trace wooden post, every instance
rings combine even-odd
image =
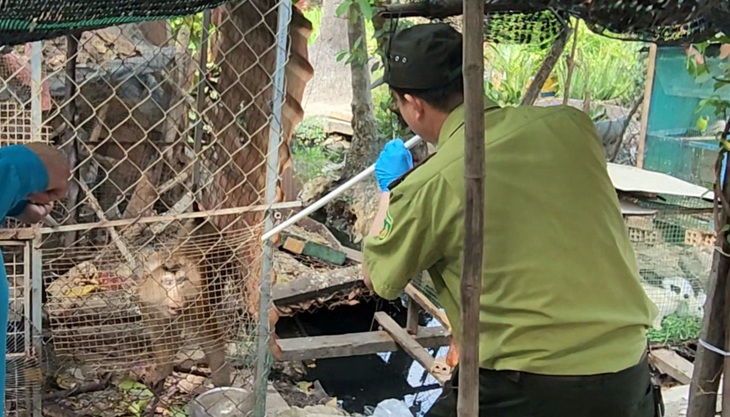
[[[573,35],[573,42],[571,48],[571,52],[567,62],[567,72],[565,84],[564,89],[563,105],[568,105],[569,103],[571,89],[572,79],[575,68],[575,57],[577,49],[578,37],[579,31],[579,27],[581,23],[581,19],[576,19],[576,22]]]
[[[411,335],[416,335],[418,330],[419,322],[419,314],[421,310],[420,305],[412,298],[408,296],[407,320],[406,331]]]
[[[647,74],[646,78],[643,105],[638,143],[636,167],[642,168],[645,154],[645,147],[648,125],[648,121],[655,74],[655,69],[657,50],[656,44],[651,44],[650,49],[647,66]]]
[[[720,205],[715,225],[718,234],[716,244],[719,250],[714,251],[713,265],[708,282],[707,301],[701,334],[701,338],[712,346],[729,348],[726,344],[726,298],[728,291],[727,281],[730,270],[730,259],[722,253],[730,253],[730,245],[727,241],[725,232],[721,232],[730,219],[727,213],[730,208],[727,203],[730,199],[730,170],[724,173],[724,185],[721,190],[719,178],[721,178],[720,167],[722,162],[719,157],[716,165],[717,179],[714,192],[717,200],[725,200]],[[725,358],[705,348],[702,344],[698,344],[689,395],[688,416],[695,417],[714,417],[716,413],[717,394]],[[727,404],[723,395],[723,409]],[[727,138],[728,126],[726,126],[725,133]],[[728,383],[725,377],[725,385]],[[724,386],[724,390],[730,387]]]
[[[484,41],[484,1],[465,1],[463,5],[464,39],[463,72],[464,76],[465,106],[465,186],[466,190],[465,213],[464,262],[460,286],[461,310],[460,364],[458,374],[458,417],[474,417],[479,415],[479,347],[479,316],[483,257],[485,169],[484,85],[483,81],[484,67],[483,45]]]

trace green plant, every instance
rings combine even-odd
[[[658,331],[652,328],[648,332],[648,337],[651,342],[662,343],[677,341],[693,340],[699,337],[701,329],[701,320],[693,317],[682,317],[674,315],[670,315],[665,317],[662,323],[662,329]]]
[[[707,109],[713,109],[714,115],[727,120],[730,107],[730,100],[727,100],[725,90],[730,87],[730,37],[725,35],[719,35],[714,38],[703,43],[695,44],[690,47],[686,62],[686,68],[689,74],[695,78],[695,82],[699,84],[713,82],[714,95],[700,101],[696,112],[701,113]],[[711,66],[709,58],[719,58],[718,66]],[[720,95],[721,90],[724,94]]]

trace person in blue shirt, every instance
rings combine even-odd
[[[0,223],[8,217],[12,217],[24,223],[37,223],[47,216],[53,208],[53,203],[66,195],[70,170],[70,166],[62,152],[52,147],[41,143],[33,143],[25,145],[15,145],[0,147]],[[9,306],[9,286],[2,257],[0,256],[0,322],[1,330],[0,343],[3,359],[0,363],[0,417],[4,416],[4,402],[6,371],[6,363],[5,359],[6,349]]]

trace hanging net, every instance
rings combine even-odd
[[[80,31],[97,29],[129,23],[166,19],[194,14],[206,9],[226,3],[222,0],[68,0],[9,0],[0,2],[0,45],[13,45],[52,38]]]
[[[485,0],[485,12],[487,16],[486,38],[496,43],[547,44],[557,37],[568,17],[582,19],[590,30],[598,34],[622,40],[652,42],[662,45],[679,45],[704,41],[712,38],[719,33],[730,34],[730,2],[725,0],[509,0]],[[381,8],[381,17],[422,17],[442,19],[462,14],[462,2],[453,0],[426,0],[408,3],[387,5]]]

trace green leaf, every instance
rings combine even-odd
[[[357,49],[362,43],[362,35],[355,40],[352,50],[353,49]]]
[[[341,51],[336,54],[336,61],[339,62],[346,58],[348,54],[348,52],[346,51]]]
[[[373,17],[373,8],[370,4],[369,0],[357,0],[359,5],[360,10],[363,15],[365,19],[371,20]]]
[[[343,17],[348,11],[351,5],[351,0],[345,0],[337,7],[336,11],[336,15],[339,17]]]

